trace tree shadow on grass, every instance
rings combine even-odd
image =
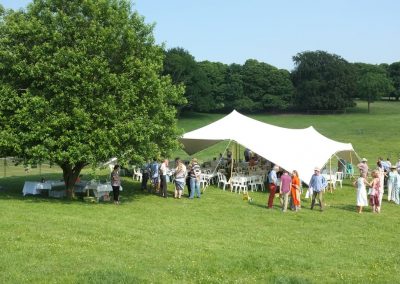
[[[337,205],[332,205],[329,207],[338,209],[352,212],[356,212],[357,209],[355,205],[349,204],[335,204]]]
[[[25,196],[22,195],[22,191],[25,181],[40,181],[41,176],[29,176],[29,178],[22,176],[8,177],[0,180],[0,200],[18,200],[37,203],[40,202],[48,202],[69,204],[78,203],[87,204],[84,200],[86,193],[76,193],[76,198],[71,200],[67,198],[63,197],[62,198],[48,197],[48,191],[44,191],[42,194],[34,195],[29,194]],[[123,190],[120,192],[121,202],[128,203],[142,199],[146,197],[147,193],[140,190],[140,186],[139,182],[132,181],[130,178],[123,178],[122,184]],[[58,175],[45,176],[49,180],[57,180],[60,176]],[[112,201],[99,201],[99,203],[104,204],[112,203]],[[55,191],[63,191],[63,187],[57,187]],[[90,195],[93,196],[92,192]],[[112,192],[110,194],[112,197]]]

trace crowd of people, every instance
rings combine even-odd
[[[373,213],[380,213],[386,184],[387,192],[387,201],[400,205],[400,160],[394,165],[392,165],[389,158],[385,162],[382,158],[378,158],[375,169],[371,171],[372,180],[368,181],[369,168],[367,163],[367,159],[363,158],[357,166],[360,172],[360,176],[353,183],[356,188],[356,194],[357,212],[362,214],[363,207],[370,205]]]
[[[167,188],[169,179],[173,178],[175,187],[174,192],[174,198],[179,199],[183,198],[183,193],[186,185],[188,190],[188,196],[191,200],[196,197],[201,198],[200,185],[200,180],[201,168],[196,158],[194,158],[189,162],[185,162],[179,158],[175,158],[175,166],[171,171],[169,168],[169,163],[168,159],[164,159],[162,163],[159,163],[156,158],[151,162],[146,163],[142,165],[141,170],[142,175],[141,186],[142,191],[146,191],[152,193],[159,194],[161,197],[168,198]],[[150,179],[150,186],[147,184]]]
[[[357,166],[360,174],[353,183],[356,189],[356,204],[358,213],[362,213],[363,208],[370,205],[373,213],[380,213],[384,194],[385,184],[387,189],[387,200],[396,204],[400,204],[400,159],[396,164],[392,165],[389,159],[384,160],[379,158],[374,169],[370,171],[367,159],[363,158]],[[190,162],[186,162],[176,157],[174,169],[169,170],[169,160],[165,159],[160,163],[155,159],[151,162],[145,163],[141,168],[142,178],[141,185],[141,189],[150,193],[155,193],[165,198],[168,198],[167,185],[168,181],[172,176],[175,187],[173,197],[177,199],[182,199],[185,187],[187,187],[189,199],[197,198],[201,198],[200,183],[201,166],[195,157]],[[275,197],[278,193],[282,211],[286,212],[289,208],[294,211],[299,211],[301,208],[301,182],[298,173],[295,169],[290,173],[284,169],[280,169],[278,165],[274,165],[267,175],[265,182],[269,190],[266,207],[272,210],[274,203]],[[313,210],[315,205],[319,205],[320,212],[324,210],[324,206],[323,195],[328,184],[320,168],[316,167],[310,180],[306,196],[311,197],[311,204],[310,209]],[[111,174],[111,179],[114,196],[114,203],[119,205],[119,188],[120,184],[119,167],[117,164]],[[255,155],[247,148],[244,153],[245,160],[248,164],[249,168],[255,165],[257,160]],[[226,165],[232,163],[232,152],[227,152],[227,158],[222,158],[222,154],[220,154],[220,160],[225,159]],[[369,173],[373,179],[368,180]],[[340,161],[344,170],[345,164]],[[150,186],[147,184],[150,179]]]
[[[280,170],[279,166],[275,165],[269,173],[267,181],[269,190],[269,194],[266,207],[272,210],[275,197],[276,194],[279,193],[281,207],[283,212],[286,212],[289,204],[292,211],[299,211],[301,208],[301,182],[297,171],[293,170],[290,176],[287,170]],[[312,198],[311,203],[311,209],[314,209],[316,199],[318,199],[318,203],[322,212],[324,208],[324,205],[322,196],[327,184],[326,180],[320,173],[320,168],[315,168],[314,174],[313,174],[309,183],[308,195]]]

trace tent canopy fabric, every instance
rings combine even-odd
[[[208,125],[190,132],[186,133],[180,138],[180,142],[184,145],[184,150],[191,155],[211,146],[221,141],[228,140],[233,140],[275,164],[288,171],[297,170],[302,181],[308,184],[315,167],[323,167],[333,155],[340,158],[350,161],[354,158],[359,159],[352,146],[351,143],[343,143],[335,141],[324,136],[318,132],[311,126],[304,129],[289,129],[276,126],[261,122],[243,115],[235,110],[228,115]]]

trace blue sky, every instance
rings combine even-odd
[[[184,48],[199,61],[206,60],[218,62],[243,64],[247,59],[255,59],[288,70],[293,70],[292,56],[307,50],[322,50],[339,55],[350,62],[361,62],[374,64],[400,62],[400,0],[241,0],[201,0],[135,0],[134,9],[144,16],[147,23],[156,23],[154,33],[157,43],[165,43],[167,48],[176,47]],[[3,7],[16,9],[24,7],[31,1],[25,0],[0,0]]]

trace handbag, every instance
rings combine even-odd
[[[312,187],[308,188],[308,189],[306,193],[305,198],[311,198],[311,197],[313,193],[313,188]]]

